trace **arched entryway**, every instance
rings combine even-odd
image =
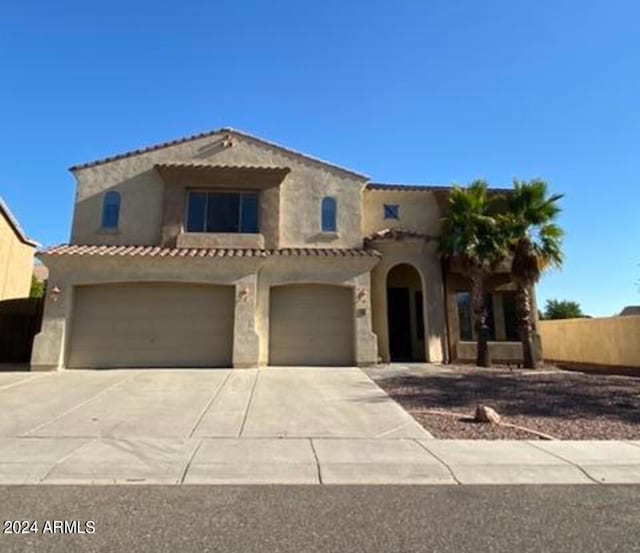
[[[404,263],[393,267],[387,274],[387,322],[389,345],[389,352],[391,361],[425,361],[425,330],[423,305],[424,299],[420,275],[416,269],[411,265]]]

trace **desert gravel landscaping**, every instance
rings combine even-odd
[[[370,377],[438,439],[537,439],[537,434],[509,426],[476,423],[472,419],[477,404],[484,404],[496,409],[505,423],[526,428],[557,439],[572,440],[640,440],[640,377],[587,374],[548,367],[537,371],[503,368],[484,369],[470,366],[438,366],[421,364],[417,365],[395,365],[379,367],[367,371]]]

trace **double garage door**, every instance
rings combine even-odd
[[[110,367],[230,367],[232,362],[235,297],[233,286],[221,286],[155,284],[120,284],[76,287],[67,366],[77,368]],[[270,297],[269,328],[269,364],[274,365],[352,365],[354,361],[353,301],[351,289],[336,286],[314,285],[288,285],[271,288]]]
[[[73,367],[227,367],[231,365],[233,338],[234,304],[234,288],[229,286],[174,285],[162,284],[125,284],[121,285],[85,286],[75,288],[74,309],[68,366]]]

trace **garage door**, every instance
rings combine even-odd
[[[120,285],[82,286],[75,289],[72,325],[68,366],[77,368],[88,367],[182,367],[231,366],[233,335],[234,292],[232,287],[214,286],[150,284],[126,284]]]
[[[353,295],[352,289],[338,286],[312,285],[292,285],[271,288],[270,299],[270,365],[291,365],[348,366],[354,364]]]

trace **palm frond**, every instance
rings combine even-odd
[[[501,220],[504,230],[508,235],[513,255],[512,272],[517,279],[531,283],[536,282],[543,271],[552,266],[561,267],[563,259],[562,246],[563,231],[555,222],[561,211],[558,201],[563,198],[562,194],[548,195],[548,184],[539,178],[528,181],[513,180],[513,193],[506,200],[507,210]]]

